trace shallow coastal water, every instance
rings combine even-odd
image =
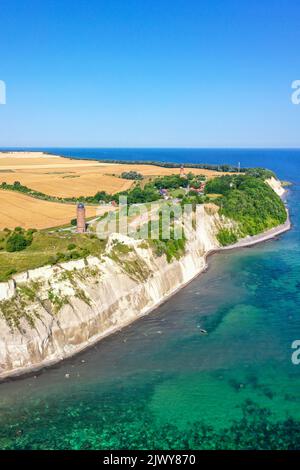
[[[289,190],[288,200],[294,229],[277,239],[248,249],[216,254],[210,258],[209,269],[151,314],[101,342],[89,350],[53,368],[43,371],[35,376],[0,384],[0,448],[180,448],[249,447],[270,448],[299,445],[300,401],[300,367],[291,363],[291,343],[300,336],[300,236],[298,223],[300,207],[300,152],[298,156],[265,162],[262,158],[259,165],[272,167],[281,178],[291,180],[296,184]],[[209,335],[201,335],[200,328],[206,329]],[[295,422],[283,424],[291,416]],[[269,422],[267,432],[264,426]]]

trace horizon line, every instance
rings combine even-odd
[[[86,146],[69,146],[63,145],[65,146],[0,146],[0,151],[5,150],[17,150],[46,149],[90,149],[97,150],[95,149],[114,150],[120,150],[124,149],[135,150],[300,150],[300,146],[298,147],[259,147],[236,147],[224,146],[208,147],[174,146],[162,146],[164,147],[156,146],[103,146],[90,147]]]

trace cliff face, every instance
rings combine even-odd
[[[55,266],[47,266],[16,275],[8,282],[0,284],[0,378],[22,373],[57,362],[78,352],[107,335],[144,315],[188,282],[205,268],[207,252],[220,248],[216,236],[221,228],[234,228],[235,224],[219,215],[215,205],[199,206],[199,222],[196,229],[190,229],[190,233],[186,233],[187,239],[184,255],[179,259],[168,263],[165,255],[158,257],[147,242],[126,237],[116,234],[110,236],[105,254],[98,257],[89,257],[84,260],[72,261]],[[272,180],[268,182],[278,194],[282,194],[281,185]]]
[[[276,193],[278,195],[281,197],[284,195],[285,191],[285,190],[282,185],[281,182],[273,177],[271,178],[270,178],[265,181]]]
[[[116,234],[110,236],[106,253],[100,257],[89,257],[85,260],[74,261],[55,266],[47,266],[14,276],[13,280],[0,285],[0,307],[1,311],[0,324],[0,377],[22,372],[56,362],[77,352],[103,337],[144,315],[189,281],[205,268],[205,253],[218,247],[216,235],[221,226],[231,225],[208,207],[201,206],[201,222],[196,230],[189,234],[185,255],[179,259],[168,263],[165,256],[157,257],[147,243]]]

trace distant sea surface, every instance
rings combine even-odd
[[[292,342],[300,337],[300,150],[270,150],[102,149],[42,149],[74,158],[151,160],[180,162],[241,164],[241,166],[261,166],[273,169],[281,179],[294,183],[288,191],[287,199],[293,224],[292,230],[275,240],[247,249],[217,254],[210,258],[209,269],[152,313],[79,355],[37,375],[0,384],[0,449],[23,449],[176,448],[265,448],[300,447],[300,366],[291,364]],[[206,337],[199,333],[200,327],[209,331]]]
[[[1,150],[13,150],[42,151],[77,159],[109,160],[161,161],[179,163],[194,163],[225,164],[238,165],[239,162],[242,167],[250,167],[263,166],[271,168],[280,174],[281,172],[290,173],[289,169],[296,169],[298,160],[300,159],[300,149],[225,149],[219,148],[215,149],[211,148],[206,149],[188,148],[100,148],[93,148],[41,147],[23,148],[18,147],[14,148],[2,148]]]

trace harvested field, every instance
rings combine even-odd
[[[70,220],[76,217],[76,205],[55,203],[40,200],[12,191],[6,191],[0,190],[0,230],[4,228],[14,228],[18,226],[25,228],[35,228],[40,229],[58,226],[70,223]],[[86,206],[87,217],[92,217],[96,215],[97,208],[92,206]],[[103,208],[103,212],[108,209]]]
[[[70,159],[57,156],[44,154],[40,152],[0,152],[0,183],[5,182],[11,184],[17,181],[30,188],[51,196],[66,197],[92,196],[99,191],[105,191],[111,194],[126,190],[135,185],[134,181],[123,179],[120,176],[122,172],[137,171],[145,177],[143,184],[155,177],[180,173],[178,168],[165,168],[153,165],[103,163],[95,161]],[[0,190],[0,229],[21,226],[25,228],[36,228],[40,229],[60,226],[69,223],[76,215],[75,205],[62,204],[35,199],[17,192]],[[223,173],[202,169],[186,169],[196,174],[203,174],[209,178],[220,175]],[[95,217],[97,208],[90,205],[87,209],[87,217]],[[107,210],[103,208],[103,213]]]
[[[56,172],[50,171],[29,172],[20,170],[5,175],[0,173],[0,182],[12,183],[18,180],[23,185],[51,196],[66,197],[70,197],[91,196],[95,194],[99,191],[105,191],[108,193],[113,194],[130,188],[133,182],[115,177],[102,174],[96,168],[89,172],[81,171],[76,167],[71,171]]]
[[[23,185],[52,196],[67,197],[92,196],[99,191],[105,191],[111,194],[129,189],[134,183],[133,181],[120,178],[121,172],[136,171],[145,176],[147,181],[152,177],[179,173],[179,168],[164,168],[153,165],[125,164],[114,164],[64,158],[57,156],[46,155],[39,152],[17,152],[13,153],[0,153],[0,183],[4,182],[11,183],[18,181]],[[223,173],[202,169],[186,169],[196,174],[202,174],[210,178],[215,176],[219,176]]]

